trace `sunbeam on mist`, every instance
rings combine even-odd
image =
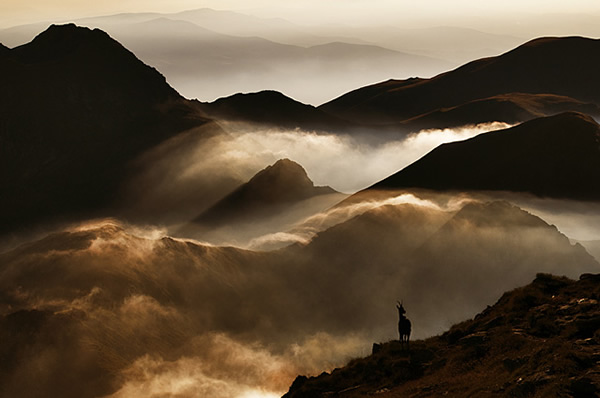
[[[384,206],[395,206],[407,204],[413,205],[438,211],[455,211],[473,199],[459,196],[452,199],[443,206],[431,200],[420,198],[410,193],[401,193],[397,195],[392,195],[379,200],[373,199],[351,204],[332,207],[326,211],[315,214],[301,221],[288,231],[284,232],[278,232],[257,237],[249,242],[248,247],[254,250],[263,250],[276,248],[294,243],[307,244],[318,233],[366,212]]]
[[[308,243],[270,252],[255,252],[232,247],[216,247],[163,237],[151,230],[138,237],[114,220],[86,223],[1,254],[0,292],[0,337],[7,360],[1,363],[0,381],[9,396],[31,396],[18,393],[32,380],[49,396],[131,398],[157,396],[236,398],[245,396],[283,394],[298,374],[314,375],[338,367],[357,355],[364,355],[374,342],[395,338],[395,302],[399,294],[409,305],[415,338],[437,334],[495,301],[503,292],[532,279],[537,272],[564,273],[571,277],[598,270],[598,264],[579,246],[572,246],[566,237],[540,219],[505,202],[482,203],[459,197],[453,202],[446,197],[438,198],[404,194],[336,210],[311,221],[318,232]]]
[[[320,134],[305,131],[263,130],[248,132],[239,132],[232,135],[230,140],[224,141],[220,151],[225,159],[250,163],[259,161],[264,164],[269,164],[281,158],[290,158],[302,165],[317,185],[328,185],[341,192],[352,193],[364,188],[407,166],[440,144],[466,139],[485,132],[510,127],[507,123],[494,122],[451,129],[437,129],[425,130],[409,135],[405,138],[392,140],[382,143],[353,137],[330,134]]]
[[[506,128],[507,124],[496,122],[452,129],[436,130],[426,130],[399,138],[391,138],[387,141],[379,137],[374,140],[346,135],[326,134],[296,130],[265,129],[255,126],[223,123],[221,127],[213,126],[205,127],[201,134],[190,132],[178,136],[141,157],[137,163],[137,172],[127,184],[121,200],[122,216],[137,223],[148,223],[170,225],[189,221],[264,168],[283,158],[288,158],[302,165],[315,185],[326,185],[345,193],[352,193],[371,185],[408,165],[442,143],[465,139],[492,130]]]

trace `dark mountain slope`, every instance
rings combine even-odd
[[[509,93],[472,101],[457,106],[435,110],[404,121],[398,127],[408,128],[412,131],[429,128],[449,128],[495,121],[501,121],[507,123],[514,124],[540,117],[548,116],[567,111],[576,111],[591,115],[600,115],[600,107],[596,104],[579,101],[568,97],[550,94],[539,94]]]
[[[300,103],[276,91],[262,91],[257,93],[239,94],[219,99],[211,103],[202,104],[203,111],[212,118],[256,123],[285,128],[300,128],[308,130],[322,130],[326,131],[348,129],[352,124],[322,111],[313,106]]]
[[[320,233],[308,245],[298,248],[293,246],[281,251],[289,254],[288,264],[299,263],[298,268],[305,270],[306,275],[295,275],[294,283],[316,285],[314,295],[307,299],[317,306],[321,303],[328,303],[322,310],[331,317],[321,320],[325,324],[332,321],[337,313],[347,315],[346,323],[356,325],[369,325],[375,332],[389,315],[390,304],[401,298],[413,308],[413,319],[419,326],[412,329],[415,334],[443,330],[466,315],[480,311],[482,303],[492,302],[507,289],[524,284],[539,272],[546,272],[573,277],[582,273],[598,270],[598,263],[579,245],[571,245],[568,238],[539,218],[505,202],[475,203],[466,205],[456,213],[418,205],[381,206]],[[345,297],[349,294],[348,301],[331,300],[327,297]],[[318,280],[309,275],[319,275]]]
[[[215,226],[232,222],[260,218],[284,211],[285,208],[303,200],[316,196],[337,193],[331,187],[315,187],[302,166],[288,159],[283,159],[259,172],[246,183],[242,185],[194,220],[195,223],[205,224]]]
[[[600,126],[590,117],[582,114],[569,112],[550,117],[535,119],[513,128],[482,134],[469,140],[441,145],[419,160],[395,174],[374,185],[368,189],[388,189],[416,187],[440,190],[501,190],[532,193],[539,196],[591,200],[600,200]]]
[[[566,96],[584,102],[600,103],[600,96],[595,88],[600,85],[599,77],[596,71],[600,62],[600,41],[581,37],[569,37],[565,38],[544,38],[533,40],[503,55],[474,61],[454,70],[429,79],[421,79],[401,81],[391,81],[353,91],[321,106],[320,109],[332,114],[352,121],[366,123],[387,123],[398,122],[439,109],[457,106],[475,100],[510,93],[551,94]]]
[[[48,218],[56,219],[80,213],[88,214],[109,204],[127,170],[127,163],[145,150],[182,131],[205,123],[206,119],[200,117],[195,104],[184,99],[167,84],[163,76],[137,59],[134,55],[103,32],[69,25],[53,26],[29,43],[0,54],[0,74],[6,77],[0,95],[0,180],[3,186],[0,204],[4,214],[0,233]]]
[[[376,394],[383,398],[400,396],[423,397],[450,396],[457,397],[488,396],[540,397],[551,396],[578,397],[596,397],[600,391],[600,373],[598,358],[600,332],[599,275],[584,274],[578,281],[539,273],[531,284],[504,294],[493,307],[489,307],[474,318],[456,325],[442,335],[425,340],[411,342],[409,352],[396,341],[374,345],[372,356],[353,360],[345,367],[311,378],[299,376],[290,388],[286,398],[334,396],[351,398]]]

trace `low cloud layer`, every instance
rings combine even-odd
[[[511,127],[504,123],[495,122],[452,129],[439,129],[425,130],[411,134],[404,138],[391,139],[383,142],[373,142],[349,136],[322,134],[300,131],[262,130],[250,132],[239,132],[232,135],[230,140],[224,143],[223,157],[249,161],[253,159],[271,162],[281,158],[290,158],[301,164],[317,185],[328,185],[341,192],[352,193],[364,188],[407,166],[440,144],[469,138],[488,131]]]
[[[161,224],[169,226],[189,221],[244,182],[248,181],[255,173],[283,158],[288,158],[302,165],[316,185],[326,185],[345,193],[352,193],[371,185],[403,168],[442,143],[468,138],[487,131],[508,127],[501,122],[454,129],[436,130],[426,130],[404,137],[381,139],[374,141],[358,137],[300,131],[267,129],[245,125],[224,123],[219,126],[213,124],[181,135],[155,149],[139,159],[136,166],[137,173],[132,177],[121,196],[119,216],[137,223]]]
[[[157,230],[146,231],[111,220],[85,223],[0,255],[0,353],[6,360],[0,367],[0,383],[7,395],[34,397],[40,389],[48,396],[78,397],[213,396],[220,398],[270,397],[282,395],[297,374],[315,374],[340,366],[352,357],[369,354],[372,343],[396,338],[396,300],[403,300],[413,325],[413,339],[436,334],[492,304],[503,292],[531,281],[538,271],[577,277],[581,272],[597,272],[600,267],[581,247],[571,245],[566,237],[540,219],[505,202],[483,203],[464,197],[439,197],[404,194],[336,210],[306,221],[306,243],[271,252],[255,252],[234,248],[201,245],[187,240],[166,238]]]
[[[361,201],[357,203],[340,204],[327,210],[313,215],[301,221],[286,232],[278,232],[257,237],[250,242],[248,247],[252,249],[261,249],[284,246],[295,243],[306,244],[310,242],[315,235],[343,222],[377,208],[387,206],[396,206],[408,204],[430,209],[440,212],[448,212],[457,211],[465,204],[473,200],[467,196],[463,197],[459,196],[452,198],[442,205],[432,200],[418,197],[411,193],[402,192],[395,195],[385,191],[380,199],[374,194],[372,199]]]

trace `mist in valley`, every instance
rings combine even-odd
[[[494,123],[440,130],[426,130],[406,135],[372,137],[269,128],[238,123],[220,122],[181,134],[141,156],[135,163],[133,177],[125,183],[117,204],[119,217],[134,223],[161,225],[172,233],[194,218],[262,169],[280,159],[289,158],[305,168],[310,179],[318,186],[329,186],[341,193],[351,194],[380,180],[410,164],[441,143],[465,139],[487,131],[508,127],[503,123]],[[342,197],[331,196],[309,206],[300,206],[298,215],[290,209],[285,225],[290,225],[336,204]],[[236,241],[239,246],[248,241],[248,233],[245,239]],[[228,242],[236,242],[234,230]],[[272,227],[278,227],[275,219]],[[286,232],[280,228],[274,232]],[[214,241],[221,244],[227,240]]]
[[[2,326],[4,363],[2,377],[3,395],[37,396],[36,389],[23,391],[22,387],[30,377],[47,395],[116,397],[170,394],[184,397],[210,394],[217,397],[270,396],[283,394],[297,374],[315,374],[340,366],[352,357],[369,354],[371,343],[396,339],[396,300],[402,300],[413,323],[413,339],[439,334],[452,324],[472,316],[496,301],[503,292],[531,281],[539,271],[576,277],[583,272],[598,272],[600,266],[587,252],[542,220],[504,201],[484,202],[471,198],[402,193],[385,200],[348,205],[344,216],[321,224],[320,230],[300,243],[270,253],[201,244],[190,240],[169,238],[158,230],[148,230],[111,220],[84,223],[1,255]]]
[[[120,163],[113,175],[120,178],[101,208],[42,219],[39,224],[0,238],[0,397],[130,398],[157,397],[273,398],[284,394],[298,375],[317,375],[371,353],[373,344],[397,339],[397,301],[402,301],[413,327],[411,341],[437,335],[493,305],[506,292],[531,282],[539,272],[576,278],[585,273],[600,273],[600,204],[501,191],[433,191],[416,188],[377,190],[367,188],[408,166],[442,144],[513,126],[500,122],[416,131],[375,131],[364,126],[333,131],[283,128],[228,120],[205,120],[207,105],[177,97],[184,109],[164,103],[151,105],[177,119],[182,113],[181,133],[170,131]],[[302,7],[282,18],[268,18],[280,5],[237,12],[204,9],[181,12],[162,11],[76,18],[79,24],[101,28],[166,77],[167,82],[185,97],[209,101],[232,93],[276,89],[304,103],[319,104],[364,85],[392,79],[433,76],[472,59],[502,53],[539,34],[580,31],[600,35],[592,16],[549,17],[538,21],[532,13],[507,21],[495,16],[461,15],[460,6],[451,12],[455,27],[436,13],[424,16],[420,5],[412,13],[389,13],[373,23],[358,23],[362,2],[357,2],[333,25],[324,12],[309,18]],[[258,184],[268,193],[284,197],[304,183],[315,194],[271,201],[206,223],[207,216],[253,178],[283,162],[280,191]],[[0,29],[0,42],[13,47],[30,40],[49,24],[43,22]],[[42,211],[44,197],[31,199]],[[322,9],[332,10],[341,5],[331,3]],[[412,21],[417,13],[426,24]],[[70,160],[59,151],[56,159]],[[147,139],[139,128],[139,142]]]
[[[329,185],[350,194],[406,166],[442,142],[468,138],[503,124],[423,131],[389,141],[354,136],[272,129],[221,122],[190,130],[143,154],[132,167],[137,171],[122,193],[115,219],[85,221],[0,254],[1,316],[4,364],[1,377],[4,395],[38,396],[41,389],[46,395],[122,397],[160,395],[234,397],[282,395],[298,374],[314,375],[343,365],[351,358],[368,354],[373,343],[396,339],[396,300],[402,300],[413,323],[413,339],[436,335],[494,303],[506,291],[530,282],[539,271],[577,278],[583,272],[599,272],[599,262],[561,232],[583,239],[597,236],[587,215],[595,212],[594,204],[535,199],[524,195],[454,192],[443,194],[424,191],[374,192],[339,203],[333,200],[308,209],[304,202],[268,222],[268,228],[250,228],[262,220],[249,221],[246,229],[225,229],[214,235],[211,245],[201,236],[179,235],[173,232],[269,164],[281,158],[293,158],[303,165],[315,185]],[[552,219],[553,226],[536,216],[536,210]],[[21,389],[33,377],[37,381],[29,391]],[[511,204],[507,200],[529,209],[530,214]]]

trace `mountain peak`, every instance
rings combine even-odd
[[[168,98],[182,98],[166,81],[165,77],[156,70],[140,61],[132,52],[128,50],[102,30],[83,27],[71,23],[63,25],[51,25],[43,32],[38,35],[29,43],[14,48],[10,53],[17,61],[27,64],[36,64],[36,67],[45,68],[44,72],[54,72],[55,64],[61,62],[68,63],[69,70],[60,70],[55,73],[66,73],[68,79],[75,79],[95,75],[99,85],[113,85],[132,89],[142,93],[141,98],[155,97],[164,100]],[[47,65],[48,60],[53,63]]]
[[[308,176],[306,170],[299,164],[289,159],[282,159],[260,171],[246,183],[242,185],[195,220],[199,222],[218,223],[225,219],[245,218],[258,213],[277,211],[277,207],[295,203],[319,195],[337,193],[332,188],[315,186]]]
[[[207,120],[200,117],[195,103],[187,101],[176,92],[159,72],[147,65],[101,30],[84,28],[70,24],[51,26],[29,43],[4,51],[0,64],[0,75],[11,77],[4,82],[0,95],[0,101],[3,105],[3,127],[0,131],[0,141],[8,144],[0,147],[0,169],[14,171],[3,175],[2,185],[7,193],[0,198],[0,205],[13,210],[0,227],[0,231],[37,222],[41,219],[94,211],[112,202],[131,160],[150,148],[183,131],[204,124]],[[43,208],[36,202],[41,196],[44,200]]]
[[[600,60],[600,40],[581,37],[545,37],[530,41],[501,55],[475,60],[459,67],[431,78],[407,84],[407,81],[394,81],[368,86],[351,92],[321,106],[321,110],[350,121],[375,124],[400,123],[439,110],[455,107],[477,100],[481,100],[504,94],[521,93],[536,95],[552,94],[583,102],[596,104],[600,102],[600,96],[595,88],[600,82],[597,71]],[[503,113],[502,108],[494,113],[489,112],[490,116],[487,121],[502,121]],[[474,112],[472,119],[481,117],[479,112]],[[545,115],[550,115],[556,112],[549,112]]]
[[[101,48],[106,51],[107,47],[118,48],[126,51],[119,43],[114,40],[106,33],[99,29],[93,29],[78,26],[72,23],[61,25],[52,24],[47,29],[36,36],[30,43],[17,47],[16,50],[25,56],[30,56],[31,60],[40,61],[49,58],[53,58],[65,56],[71,53],[81,51],[86,48],[93,48],[97,50]]]
[[[305,170],[301,165],[286,158],[285,159],[281,159],[257,173],[247,184],[247,186],[257,189],[261,189],[262,187],[267,185],[271,188],[279,189],[292,182],[297,186],[303,189],[315,187],[313,183],[309,178]]]

